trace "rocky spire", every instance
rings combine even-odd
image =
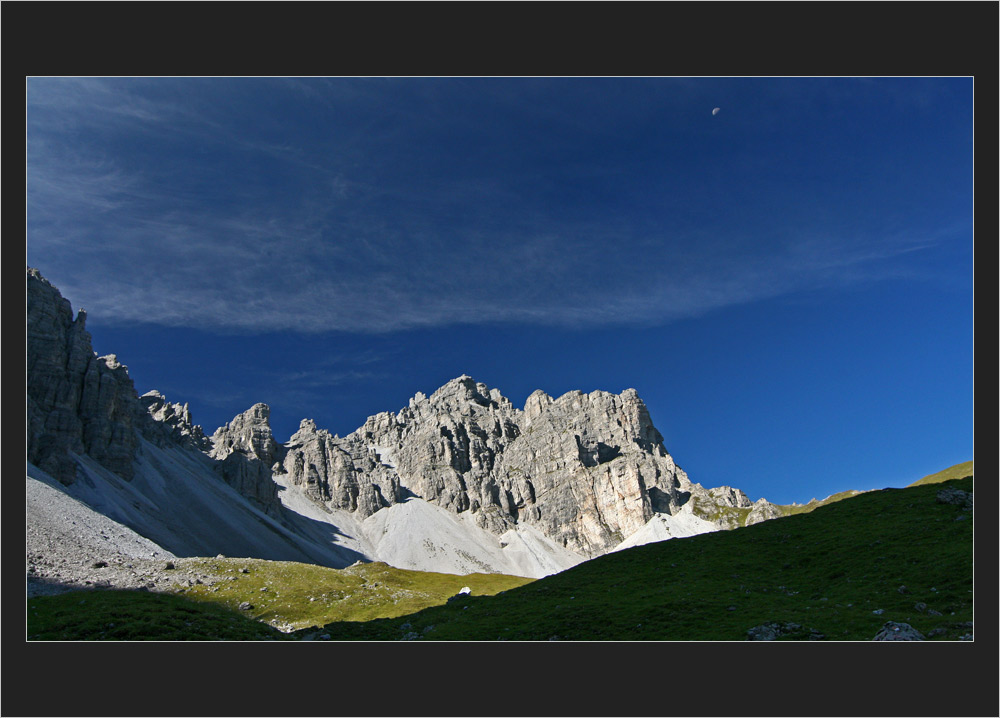
[[[152,390],[139,397],[140,404],[144,406],[149,416],[153,421],[147,426],[148,430],[143,432],[148,439],[159,446],[171,443],[191,446],[200,450],[207,451],[212,448],[212,443],[204,434],[201,426],[193,424],[188,404],[171,403],[158,391]]]
[[[74,320],[70,304],[36,269],[26,268],[26,377],[27,459],[68,485],[76,479],[76,465],[69,452],[88,455],[126,480],[133,478],[133,459],[140,443],[136,430],[143,414],[126,367],[113,355],[98,357],[92,347],[90,334],[85,330],[86,314],[81,308]]]
[[[279,448],[269,425],[270,407],[263,403],[257,403],[222,427],[218,428],[211,438],[213,446],[209,454],[214,458],[222,459],[234,452],[239,452],[262,462],[270,468],[276,460]]]
[[[215,469],[226,482],[265,511],[277,515],[280,505],[277,485],[273,480],[273,468],[280,465],[281,448],[274,439],[269,423],[270,407],[259,402],[216,431],[211,438],[210,456],[219,461]]]

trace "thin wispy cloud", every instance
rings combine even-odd
[[[140,392],[155,388],[189,407],[208,433],[259,401],[269,405],[275,436],[291,437],[304,416],[342,435],[463,373],[496,387],[518,405],[537,388],[550,392],[637,389],[678,460],[703,486],[728,485],[784,503],[843,490],[844,446],[865,457],[871,483],[904,471],[913,478],[972,457],[972,78],[37,78],[26,78],[26,258],[78,308],[87,309],[95,350],[120,356]]]
[[[893,261],[949,239],[926,234],[903,240],[873,223],[859,236],[826,232],[796,216],[783,227],[784,240],[759,240],[760,218],[707,226],[708,239],[648,199],[633,212],[596,212],[593,207],[635,197],[641,188],[622,190],[628,171],[651,172],[649,160],[627,142],[582,156],[574,143],[611,142],[609,132],[622,117],[609,109],[607,123],[581,124],[576,109],[544,104],[536,113],[508,82],[485,104],[515,117],[513,128],[467,125],[492,118],[460,102],[451,88],[433,83],[266,81],[276,94],[253,105],[245,82],[37,79],[28,82],[28,257],[76,304],[107,323],[139,322],[231,332],[386,332],[457,324],[508,323],[579,327],[615,324],[654,325],[791,292],[899,274]],[[571,116],[577,133],[540,142],[530,135],[536,126],[557,127]],[[307,103],[295,112],[283,110],[285,95]],[[598,92],[591,87],[576,103],[591,106]],[[529,162],[535,155],[547,158],[535,171]],[[650,175],[659,184],[681,181]],[[542,84],[530,84],[538,102]]]

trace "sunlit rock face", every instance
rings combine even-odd
[[[270,409],[266,404],[258,403],[215,432],[211,438],[210,456],[218,461],[215,468],[225,481],[268,513],[277,514],[280,504],[277,485],[273,480],[272,468],[278,460],[280,448],[273,436],[269,423]]]
[[[724,487],[711,493],[691,482],[666,450],[643,402],[631,388],[618,395],[600,391],[585,394],[576,390],[555,399],[538,390],[529,397],[522,411],[494,389],[461,375],[427,397],[419,393],[397,414],[385,412],[370,417],[363,426],[344,438],[334,437],[306,419],[284,448],[286,452],[278,471],[288,474],[292,484],[322,506],[359,512],[363,517],[414,495],[460,514],[468,512],[478,525],[498,535],[518,524],[531,524],[561,545],[586,557],[603,554],[643,527],[657,513],[674,514],[695,495],[700,506],[753,506],[743,492]]]

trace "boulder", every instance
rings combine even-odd
[[[973,510],[974,493],[954,488],[946,488],[938,491],[936,495],[936,501],[939,503],[957,505],[962,507],[966,510]]]
[[[925,636],[907,623],[887,621],[872,640],[877,641],[921,641],[925,640]]]
[[[770,622],[747,629],[746,640],[751,641],[771,641],[776,640],[780,637],[785,637],[791,640],[823,640],[825,636],[815,628],[806,628],[794,622]]]

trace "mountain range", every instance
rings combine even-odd
[[[339,569],[360,562],[380,561],[399,568],[462,574],[477,572],[542,577],[616,550],[651,542],[749,525],[786,514],[788,510],[728,486],[707,489],[691,480],[668,453],[643,401],[632,388],[620,393],[572,391],[554,399],[539,389],[518,409],[501,392],[463,374],[428,395],[417,392],[401,410],[373,415],[351,434],[339,438],[305,418],[287,442],[279,443],[271,431],[268,405],[257,403],[208,436],[193,420],[187,403],[172,403],[156,390],[138,395],[126,366],[113,354],[97,356],[81,309],[74,316],[70,303],[35,268],[26,269],[26,471],[30,497],[53,490],[113,524],[121,537],[132,535],[152,544],[151,557],[224,555],[307,562]],[[47,508],[58,503],[39,500],[29,511],[28,574],[37,581],[75,581],[47,549],[32,544],[31,520],[62,526],[65,536],[78,536]],[[112,551],[101,561],[119,563],[137,557]]]

